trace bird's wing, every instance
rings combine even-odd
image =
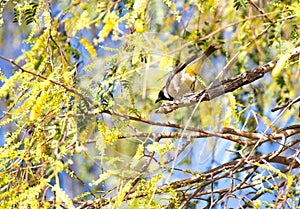
[[[200,68],[203,62],[204,61],[214,52],[221,47],[221,45],[217,43],[210,45],[200,56],[196,55],[194,55],[190,57],[182,63],[177,66],[167,80],[166,85],[167,87],[172,80],[176,74],[183,70],[190,65],[196,62],[197,62],[197,68]],[[195,71],[194,74],[196,73]],[[199,61],[199,65],[198,63]]]

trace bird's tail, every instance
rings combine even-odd
[[[217,43],[215,43],[211,45],[199,56],[197,54],[190,57],[182,63],[175,68],[174,73],[176,73],[182,70],[187,67],[189,67],[188,71],[191,70],[194,74],[198,74],[199,71],[204,61],[212,54],[221,47],[221,44]]]

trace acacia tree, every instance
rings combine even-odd
[[[0,202],[2,208],[221,208],[294,208],[299,207],[299,160],[300,132],[298,103],[300,86],[299,55],[299,24],[300,5],[298,1],[253,1],[249,0],[217,1],[128,0],[124,1],[73,1],[69,3],[62,1],[2,1],[0,3],[1,63],[1,122],[3,143],[0,149]],[[219,44],[219,48],[201,67],[197,80],[196,92],[185,96],[181,100],[153,103],[173,68],[192,55],[199,55],[212,44]]]

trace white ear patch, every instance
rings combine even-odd
[[[171,98],[168,93],[166,87],[164,87],[163,90],[164,96],[168,99],[170,99]]]

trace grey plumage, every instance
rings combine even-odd
[[[196,72],[192,73],[186,71],[187,67],[197,62],[199,62],[199,66],[201,66],[206,59],[222,45],[219,44],[214,44],[210,46],[199,56],[200,55],[194,55],[190,57],[182,63],[177,66],[167,80],[166,84],[160,92],[159,92],[157,100],[154,102],[156,103],[162,100],[169,100],[169,101],[181,99],[185,94],[189,93],[194,92],[195,85],[196,79]]]

